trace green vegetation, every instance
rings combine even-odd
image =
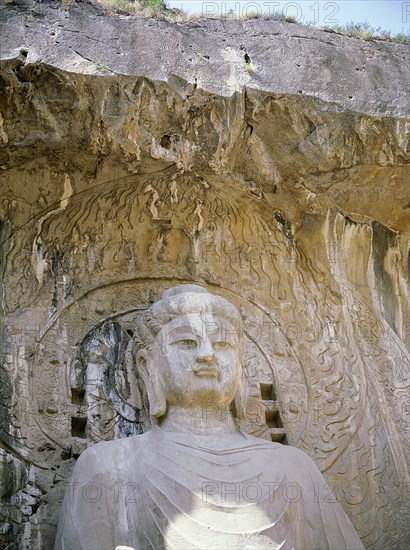
[[[326,28],[325,30],[330,30],[340,34],[366,40],[384,40],[402,43],[410,43],[410,35],[406,35],[402,33],[393,36],[389,31],[385,31],[380,27],[374,28],[367,22],[358,23],[350,22],[344,25],[337,25]]]
[[[166,4],[164,0],[145,0],[145,2],[147,9],[155,11],[162,11],[166,8]]]
[[[165,0],[98,0],[98,4],[103,7],[109,9],[118,10],[143,16],[159,17],[167,9]]]
[[[249,74],[253,74],[255,71],[255,69],[252,63],[250,62],[245,62],[244,66],[245,72],[246,70]]]
[[[398,33],[398,34],[392,37],[391,39],[396,42],[401,43],[407,44],[410,43],[410,33],[407,35],[406,35],[402,33]]]

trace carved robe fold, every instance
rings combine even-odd
[[[313,462],[306,454],[294,448],[261,440],[245,434],[235,440],[235,445],[225,445],[225,436],[218,445],[207,436],[168,433],[155,426],[149,433],[125,439],[97,444],[84,452],[77,462],[64,499],[55,550],[114,550],[116,546],[124,545],[139,550],[240,550],[292,549],[307,550],[351,550],[363,548],[350,521],[333,496],[326,489],[326,482]]]

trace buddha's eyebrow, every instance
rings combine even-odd
[[[190,335],[194,334],[195,335],[199,336],[201,332],[197,327],[190,325],[186,325],[182,326],[176,327],[170,331],[169,336],[171,337],[176,336],[180,336],[185,334]]]
[[[210,321],[204,323],[208,334],[216,335],[214,334],[228,336],[237,334],[235,327],[228,322],[222,321],[223,322]]]
[[[224,339],[236,340],[238,336],[234,327],[229,323],[221,323],[210,320],[209,321],[205,321],[199,325],[193,324],[194,325],[189,324],[178,326],[172,329],[169,334],[170,338],[185,336],[191,336],[193,335],[202,338],[206,335]]]

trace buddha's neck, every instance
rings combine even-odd
[[[238,429],[235,424],[229,410],[208,410],[201,408],[188,408],[172,406],[168,408],[166,416],[161,419],[158,424],[164,431],[186,433],[190,433],[200,435],[208,435],[223,434],[237,432]]]

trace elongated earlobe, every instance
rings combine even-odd
[[[164,415],[166,411],[166,402],[162,386],[162,382],[155,369],[151,368],[150,361],[149,361],[147,352],[145,349],[138,352],[136,358],[136,363],[138,371],[145,385],[149,403],[149,412],[151,416],[160,417]]]
[[[247,395],[246,386],[243,375],[243,368],[242,372],[238,387],[234,398],[235,408],[236,417],[241,420],[246,418],[246,413]]]

